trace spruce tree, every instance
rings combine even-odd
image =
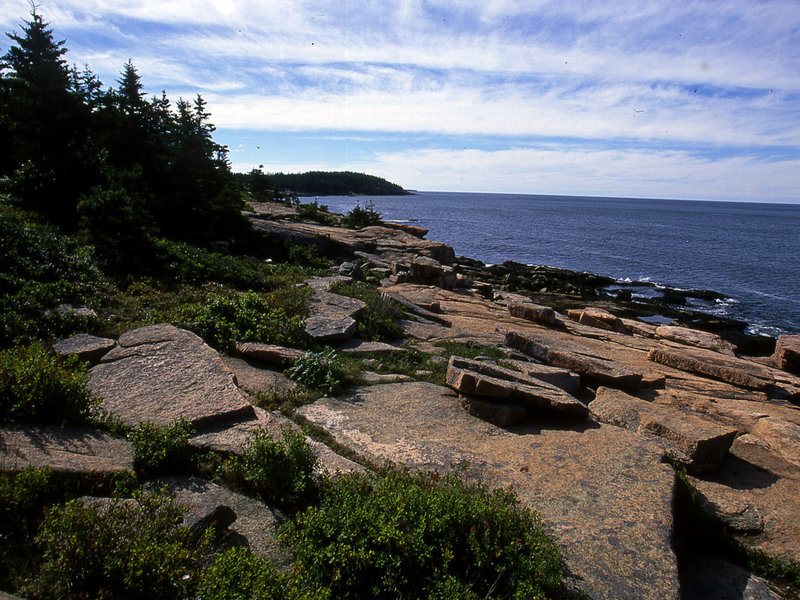
[[[64,41],[55,41],[52,31],[34,6],[30,21],[26,21],[20,34],[7,34],[13,43],[1,61],[6,91],[6,115],[9,137],[7,169],[12,170],[13,189],[24,201],[56,223],[74,225],[77,197],[92,183],[93,177],[90,172],[97,169],[88,142],[89,113],[76,86],[77,77],[64,58],[67,51]]]

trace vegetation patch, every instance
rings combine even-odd
[[[182,418],[167,426],[162,427],[150,422],[140,422],[133,426],[127,433],[127,439],[132,445],[134,468],[148,478],[169,474],[184,472],[191,468],[191,462],[192,452],[188,442],[194,432],[194,428]]]
[[[379,212],[375,210],[374,203],[372,200],[368,200],[362,208],[358,199],[354,208],[347,212],[342,221],[344,226],[354,229],[360,229],[364,227],[380,225],[383,223],[382,218]]]
[[[362,300],[367,305],[358,319],[358,336],[365,340],[390,341],[402,338],[404,334],[403,329],[396,321],[405,317],[405,311],[401,305],[394,300],[385,296],[369,284],[361,282],[351,282],[339,281],[331,285],[330,292]]]
[[[309,388],[328,395],[334,394],[341,390],[345,382],[345,367],[334,350],[330,348],[320,352],[308,352],[299,357],[286,372],[287,376]]]
[[[42,562],[35,581],[26,591],[34,598],[66,598],[77,597],[100,598],[185,598],[192,587],[203,560],[209,551],[208,544],[181,525],[184,510],[166,495],[137,493],[132,500],[116,500],[106,504],[87,503],[78,499],[50,509],[42,524],[36,540],[42,551]]]
[[[435,343],[434,345],[443,349],[444,353],[447,357],[455,355],[465,358],[473,359],[483,356],[495,361],[503,360],[507,358],[506,353],[500,348],[495,346],[456,342],[454,341],[444,340]]]
[[[260,342],[295,347],[308,347],[311,342],[305,331],[304,306],[310,292],[293,290],[293,294],[275,294],[264,296],[251,291],[244,293],[212,293],[206,302],[183,306],[180,311],[181,320],[211,345],[226,351],[233,351],[236,341],[249,342]]]
[[[545,535],[537,516],[519,505],[512,492],[490,490],[451,474],[438,480],[428,475],[393,471],[383,477],[349,474],[341,477],[327,489],[320,504],[300,514],[285,532],[285,539],[296,556],[296,569],[308,585],[324,591],[324,597],[371,598],[552,598],[563,596],[563,570],[557,548]]]
[[[0,419],[35,423],[72,424],[83,424],[89,421],[91,411],[96,402],[86,386],[87,365],[76,358],[58,356],[39,343],[0,351]]]
[[[280,441],[274,440],[266,429],[256,429],[249,436],[240,456],[232,457],[224,468],[224,479],[237,488],[246,490],[262,498],[271,506],[278,506],[293,513],[308,506],[317,500],[319,489],[314,473],[316,459],[308,446],[302,433],[285,428]]]

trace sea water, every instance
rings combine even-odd
[[[409,196],[359,197],[328,196],[317,199],[335,212],[345,213],[359,202],[363,208],[370,201],[385,220],[406,221],[429,229],[428,239],[443,242],[453,247],[457,254],[493,264],[507,260],[590,272],[626,281],[644,281],[676,287],[715,290],[727,298],[706,310],[748,322],[750,332],[769,334],[800,333],[800,205],[753,203],[466,193],[420,192]]]

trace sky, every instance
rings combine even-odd
[[[216,127],[215,140],[228,146],[232,169],[243,172],[262,165],[265,173],[316,170],[347,170],[374,174],[414,190],[789,202],[800,203],[800,2],[748,0],[698,2],[667,0],[362,0],[39,0],[38,10],[70,50],[68,61],[96,72],[106,87],[116,86],[123,65],[131,58],[149,95],[167,93],[172,100],[203,95]],[[0,24],[5,32],[18,31],[31,10],[28,0],[0,0]],[[11,40],[0,40],[0,53],[5,53]]]

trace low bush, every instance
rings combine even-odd
[[[361,300],[367,305],[358,320],[358,336],[366,340],[389,341],[403,338],[403,329],[396,321],[404,317],[405,312],[402,306],[390,298],[385,296],[368,284],[360,282],[335,282],[330,288],[331,292]]]
[[[191,465],[191,450],[188,441],[194,433],[193,427],[182,418],[170,425],[162,427],[150,422],[139,423],[132,427],[127,435],[127,440],[131,443],[135,469],[146,477],[152,477],[184,471]]]
[[[115,500],[106,506],[74,500],[50,510],[41,525],[37,540],[42,552],[42,564],[36,580],[26,593],[35,598],[96,598],[133,599],[144,598],[177,599],[186,598],[208,550],[205,540],[197,540],[196,536],[181,524],[184,510],[166,495],[137,493],[133,500]]]
[[[344,384],[345,376],[344,366],[332,348],[321,352],[308,352],[299,357],[286,372],[287,376],[291,379],[297,381],[314,390],[330,395],[340,391]]]
[[[474,344],[466,343],[468,344],[447,340],[434,343],[436,346],[444,349],[445,353],[448,357],[454,355],[465,358],[474,359],[480,356],[483,356],[496,361],[506,359],[507,355],[503,350],[496,346]]]
[[[373,200],[368,200],[362,209],[358,200],[356,206],[345,215],[342,222],[347,227],[354,229],[359,229],[364,227],[378,225],[382,224],[382,219],[380,214],[375,210]]]
[[[251,291],[243,294],[218,292],[210,294],[206,302],[186,305],[181,309],[180,318],[188,328],[193,330],[211,345],[226,351],[233,350],[237,341],[270,343],[295,347],[307,347],[310,342],[309,337],[305,331],[305,319],[300,313],[291,314],[284,308],[276,305],[276,295],[266,297]],[[295,297],[301,301],[309,296],[295,289]],[[300,306],[293,306],[293,310],[299,310]]]
[[[247,548],[235,547],[217,555],[214,563],[201,574],[197,590],[197,597],[203,600],[284,600],[287,596],[286,582],[267,558],[254,555]]]
[[[297,571],[303,580],[320,588],[332,598],[551,598],[564,596],[562,563],[556,546],[546,536],[537,515],[519,505],[513,493],[467,483],[455,475],[449,475],[437,481],[428,475],[390,472],[383,479],[355,473],[343,476],[328,487],[319,504],[298,515],[295,522],[283,531],[284,539],[294,553]]]
[[[256,429],[251,433],[242,449],[241,455],[231,458],[225,467],[225,478],[232,485],[260,496],[271,506],[278,506],[290,512],[295,512],[306,507],[317,500],[319,489],[314,473],[316,459],[308,446],[302,433],[285,428],[280,441],[274,440],[266,429]]]
[[[20,210],[0,198],[0,347],[6,347],[16,343],[28,343],[35,340],[68,336],[93,323],[86,319],[63,314],[55,310],[60,304],[86,304],[99,294],[107,293],[113,286],[97,265],[91,248],[64,234],[54,227],[40,223],[33,214]]]
[[[22,346],[0,352],[0,418],[26,422],[83,424],[89,420],[91,411],[96,402],[86,385],[87,365],[74,357],[64,357],[56,355],[37,342],[28,346]]]
[[[328,206],[314,201],[307,203],[301,203],[298,201],[295,205],[297,209],[297,214],[293,219],[299,221],[313,221],[322,224],[329,224],[333,223],[335,219],[328,209]]]
[[[17,473],[0,473],[0,582],[5,582],[1,589],[12,589],[19,586],[21,577],[30,573],[33,556],[31,539],[41,518],[45,507],[52,501],[55,494],[52,473],[49,468],[37,469],[29,467]]]

